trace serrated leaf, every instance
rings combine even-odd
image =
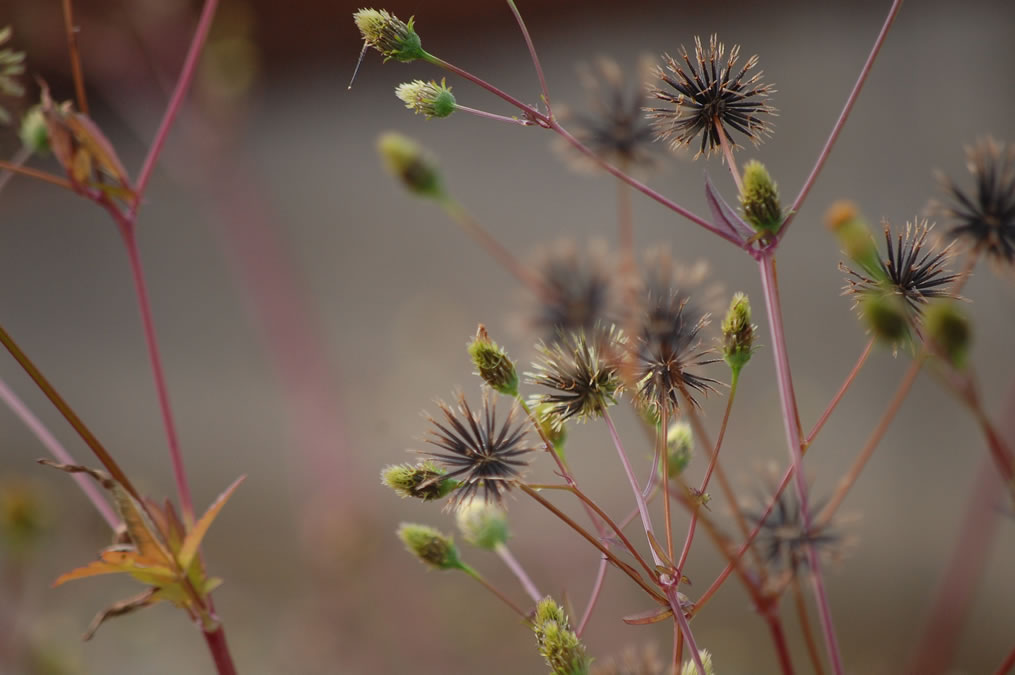
[[[185,571],[189,569],[194,559],[202,541],[210,526],[237,487],[245,480],[246,475],[240,477],[229,486],[213,503],[195,524],[185,537],[177,557],[180,567]]]

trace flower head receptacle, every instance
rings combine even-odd
[[[407,24],[385,10],[361,9],[354,13],[354,20],[366,47],[374,48],[385,57],[385,61],[393,59],[403,62],[409,62],[426,57],[426,53],[421,49],[421,39],[414,29],[414,19],[410,18]]]
[[[456,99],[443,78],[440,84],[433,81],[428,82],[417,80],[400,84],[395,91],[396,96],[405,104],[406,108],[412,110],[417,114],[423,114],[427,119],[449,117],[456,109]]]
[[[408,523],[401,523],[396,533],[408,551],[429,567],[440,570],[463,569],[463,564],[460,559],[453,539],[434,528],[423,525]]]

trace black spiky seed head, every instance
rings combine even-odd
[[[616,396],[621,388],[617,357],[623,344],[623,335],[612,326],[608,328],[597,326],[589,334],[583,331],[560,337],[551,344],[541,343],[537,348],[540,357],[533,365],[534,371],[526,374],[529,383],[551,389],[552,393],[536,394],[531,401],[540,408],[546,417],[558,425],[572,418],[581,421],[602,416],[607,407],[616,402]]]
[[[739,46],[734,46],[726,57],[725,47],[713,33],[706,52],[699,37],[695,36],[695,57],[693,61],[683,45],[678,51],[679,61],[665,54],[665,68],[657,66],[656,75],[668,88],[653,89],[651,95],[656,99],[674,104],[674,107],[650,107],[645,109],[652,122],[657,139],[669,141],[672,146],[686,146],[701,134],[700,148],[695,156],[708,155],[721,148],[720,127],[732,146],[737,147],[730,133],[735,130],[757,145],[773,131],[766,117],[777,115],[777,110],[766,102],[774,90],[771,85],[762,83],[762,71],[747,75],[758,63],[757,55],[751,56],[739,70],[735,69],[739,54]]]
[[[455,410],[441,400],[437,403],[443,415],[443,419],[428,418],[432,426],[425,440],[440,451],[419,451],[447,470],[442,479],[454,479],[460,483],[449,504],[457,506],[481,494],[484,500],[503,503],[503,497],[521,477],[521,473],[527,465],[526,455],[538,447],[530,444],[525,421],[514,423],[519,406],[513,406],[502,424],[497,423],[494,398],[485,390],[480,412],[473,412],[461,391],[457,396],[457,406]]]
[[[841,537],[831,525],[812,522],[810,531],[805,527],[799,503],[795,496],[784,490],[778,497],[771,513],[761,523],[759,533],[756,540],[759,550],[766,561],[773,569],[786,569],[795,575],[809,566],[808,546],[814,546],[821,556],[834,558],[838,553],[837,547],[841,542]],[[746,513],[747,517],[757,524],[761,519],[763,513]],[[811,510],[815,513],[820,512],[824,502],[819,501],[811,504]]]
[[[947,267],[953,256],[954,249],[951,243],[943,247],[927,241],[932,229],[925,220],[919,221],[906,222],[905,231],[893,236],[891,227],[886,221],[883,226],[886,248],[885,257],[877,257],[877,267],[873,269],[856,271],[840,262],[840,269],[847,274],[843,294],[854,296],[858,303],[873,296],[893,295],[901,299],[906,318],[914,327],[918,327],[923,309],[929,299],[954,297],[951,287],[958,276],[950,273]]]

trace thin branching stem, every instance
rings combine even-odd
[[[737,165],[734,156],[731,142],[727,135],[723,126],[720,122],[717,116],[714,121],[714,126],[719,137],[722,152],[729,171],[737,188],[738,194],[742,194],[743,190],[742,179]]]
[[[611,437],[635,497],[644,530],[648,536],[654,536],[653,528],[650,515],[628,457],[615,426],[607,410],[603,409],[603,416],[608,428]],[[653,546],[649,546],[655,565],[660,565],[662,562]]]
[[[547,115],[551,120],[553,117],[548,89],[545,76],[536,50],[530,34],[514,0],[507,0],[509,6],[518,24],[525,41],[535,70],[541,87],[543,101],[547,111]]]
[[[794,481],[798,498],[801,522],[805,532],[812,532],[812,519],[809,507],[806,482],[802,470],[802,451],[797,409],[785,337],[782,324],[782,314],[775,273],[775,260],[772,254],[763,257],[759,262],[760,272],[773,347],[783,419],[789,453],[794,467]],[[814,588],[828,657],[836,675],[843,675],[844,669],[821,569],[820,559],[817,549],[808,542],[807,549],[812,581]]]
[[[677,581],[667,589],[666,595],[671,607],[676,625],[679,627],[680,632],[691,651],[691,656],[692,660],[695,665],[699,675],[706,675],[706,671],[702,662],[698,647],[680,602],[677,590]],[[678,654],[675,660],[674,666],[678,673],[681,665]]]
[[[529,622],[529,615],[516,604],[501,591],[487,580],[475,570],[468,565],[462,564],[460,569],[483,586],[487,590],[522,618]]]
[[[1008,675],[1015,670],[1015,647],[1007,654],[1007,655],[993,675]]]
[[[577,636],[581,637],[591,617],[602,591],[608,566],[609,561],[605,556],[600,558],[600,562],[592,589],[590,593],[590,597],[585,610],[576,631]]]
[[[775,611],[766,613],[765,618],[766,622],[769,627],[780,665],[782,675],[793,675],[795,671],[792,664],[792,660],[791,656],[783,628],[781,619]]]
[[[892,5],[854,86],[833,128],[812,169],[791,206],[787,217],[779,230],[779,238],[784,237],[789,227],[799,210],[821,171],[868,77],[877,56],[897,15],[903,0],[893,0]]]
[[[494,550],[495,552],[516,577],[526,592],[534,603],[538,603],[543,597],[527,572],[505,544],[499,543]]]
[[[62,10],[70,60],[78,109],[84,115],[89,115],[89,108],[85,90],[84,79],[78,43],[78,28],[74,23],[72,0],[62,0]]]
[[[790,585],[792,591],[795,607],[808,653],[815,675],[823,675],[824,671],[821,656],[812,629],[804,595],[797,574],[792,574]]]
[[[75,191],[73,185],[66,179],[60,176],[54,174],[18,164],[2,160],[0,160],[0,171],[4,171],[23,175],[61,187],[71,191]]]
[[[456,104],[455,110],[465,112],[480,117],[496,121],[509,123],[521,126],[531,126],[532,122],[516,117],[510,117],[493,113],[470,107]]]
[[[815,425],[804,441],[804,451],[808,448],[817,436],[834,411],[864,365],[872,352],[875,340],[871,338],[852,369],[838,391],[824,411]]]

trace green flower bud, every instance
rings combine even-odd
[[[436,529],[422,525],[407,523],[402,523],[397,531],[397,535],[405,545],[407,550],[425,564],[436,569],[444,570],[453,569],[464,569],[453,540]]]
[[[972,337],[972,332],[969,319],[954,302],[941,301],[930,304],[924,313],[924,324],[927,336],[936,352],[945,359],[953,366],[960,369],[965,366]]]
[[[428,119],[435,117],[442,118],[450,116],[456,110],[456,99],[443,78],[440,85],[433,81],[427,82],[416,80],[398,85],[395,91],[397,97],[405,103],[406,107],[418,114],[424,114]]]
[[[41,105],[36,105],[29,109],[23,117],[19,131],[20,140],[25,148],[35,155],[48,155],[50,151],[49,133],[43,113]]]
[[[698,655],[705,669],[705,674],[700,674],[693,659],[686,661],[682,666],[680,675],[715,675],[715,672],[710,651],[703,649],[698,651]]]
[[[777,232],[784,218],[779,199],[777,187],[764,165],[755,160],[751,160],[745,165],[742,182],[742,191],[740,197],[741,206],[746,220],[755,227],[758,232],[771,233]]]
[[[897,296],[889,294],[869,294],[859,300],[859,310],[871,333],[880,340],[894,346],[910,337],[909,325],[901,299]]]
[[[506,512],[500,507],[495,504],[479,500],[474,500],[461,505],[456,512],[456,520],[458,528],[466,541],[473,546],[487,550],[493,550],[499,546],[505,544],[508,538],[508,528]]]
[[[515,365],[508,356],[505,350],[491,340],[484,325],[479,324],[475,338],[468,344],[468,352],[477,370],[477,374],[494,390],[500,393],[511,396],[517,396],[519,380]]]
[[[440,172],[433,159],[413,140],[396,132],[388,132],[381,135],[378,142],[378,149],[388,169],[412,192],[420,196],[441,200],[446,197]]]
[[[667,461],[668,475],[671,480],[681,474],[689,464],[693,456],[694,440],[690,425],[684,422],[676,422],[671,424],[667,434],[667,444],[668,456]]]
[[[826,214],[826,225],[835,234],[845,255],[859,265],[873,279],[880,281],[887,281],[880,263],[880,259],[875,241],[869,227],[857,210],[855,205],[847,201],[840,201],[833,204]]]
[[[426,461],[415,465],[409,464],[390,465],[381,470],[381,479],[382,483],[393,490],[403,498],[416,498],[425,501],[433,501],[441,499],[458,487],[459,483],[453,479],[441,479],[446,472],[431,461]]]
[[[413,29],[413,17],[406,23],[384,10],[362,9],[354,13],[354,19],[366,46],[374,48],[385,57],[385,61],[393,59],[403,62],[409,62],[426,57],[426,53],[422,50],[420,37]]]
[[[585,648],[571,628],[563,608],[549,596],[538,602],[532,628],[536,636],[539,653],[543,656],[553,675],[585,675],[588,671],[588,660],[585,654]]]
[[[723,357],[734,373],[738,373],[750,359],[753,352],[753,346],[754,332],[756,328],[751,322],[751,310],[748,298],[745,294],[738,292],[733,297],[728,311],[722,322],[722,351]]]

